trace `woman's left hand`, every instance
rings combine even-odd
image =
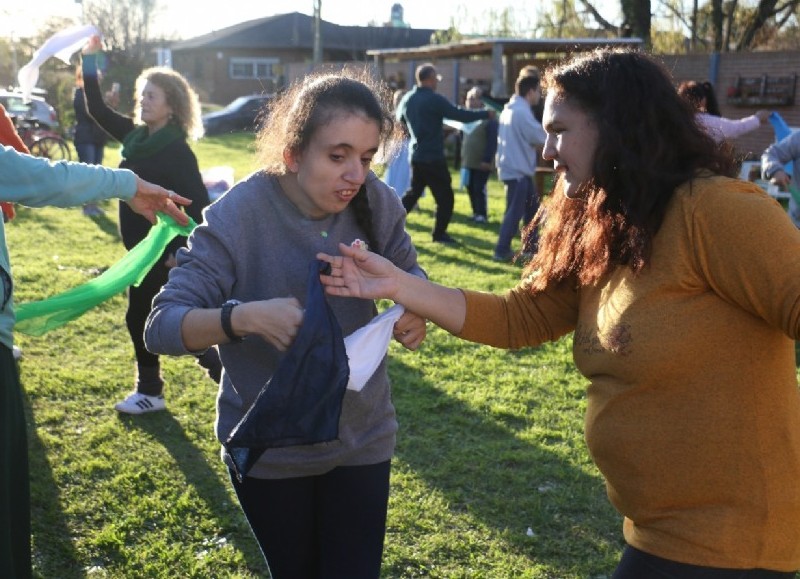
[[[396,340],[406,348],[412,351],[416,350],[425,339],[427,332],[426,320],[416,314],[405,311],[395,324],[393,331],[393,335]]]
[[[137,213],[143,216],[154,225],[157,221],[156,212],[162,212],[173,218],[179,225],[184,226],[189,223],[189,217],[177,205],[187,206],[193,202],[189,199],[181,196],[174,192],[144,180],[136,176],[137,189],[133,198],[127,201],[130,207]]]

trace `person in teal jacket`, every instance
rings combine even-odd
[[[12,352],[15,317],[13,303],[13,282],[3,224],[0,220],[0,577],[7,579],[27,578],[33,576],[30,546],[30,499],[25,417],[19,373]],[[140,178],[130,171],[63,161],[52,163],[46,159],[21,154],[10,147],[0,146],[0,199],[32,207],[54,206],[61,207],[79,206],[85,203],[117,197],[126,201],[134,211],[155,223],[157,211],[165,212],[182,225],[188,224],[188,217],[175,204],[187,205],[190,200]]]

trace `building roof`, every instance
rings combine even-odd
[[[492,55],[496,46],[505,55],[513,54],[562,53],[590,50],[601,47],[614,46],[643,46],[643,41],[639,38],[556,38],[530,39],[499,38],[474,38],[446,44],[426,45],[413,47],[374,49],[367,50],[367,55],[382,59],[398,59],[402,60],[419,59],[452,58],[463,56]]]
[[[203,35],[172,44],[171,49],[177,51],[205,48],[209,49],[254,48],[290,48],[313,49],[314,42],[313,18],[303,13],[293,12],[247,21]],[[342,26],[321,20],[320,29],[323,47],[327,50],[356,50],[406,48],[427,44],[435,30],[431,29],[421,29],[367,26]]]

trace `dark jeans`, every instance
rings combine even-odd
[[[454,199],[450,173],[445,159],[431,163],[411,162],[411,185],[402,198],[402,203],[408,213],[413,209],[422,195],[426,187],[430,188],[436,204],[435,224],[433,231],[433,240],[439,240],[445,235],[453,213]]]
[[[611,579],[795,579],[796,572],[784,572],[759,569],[730,569],[705,567],[675,562],[661,558],[645,553],[630,546],[626,546],[620,562]]]
[[[104,153],[104,145],[95,143],[75,143],[75,147],[80,162],[91,164],[102,164]]]
[[[505,255],[511,253],[511,240],[519,234],[520,226],[524,227],[533,217],[538,209],[539,201],[535,190],[533,177],[528,176],[513,180],[504,180],[506,196],[506,208],[495,248],[495,255]],[[530,245],[535,246],[535,239]]]
[[[490,175],[489,171],[477,169],[468,169],[468,179],[467,188],[472,209],[473,215],[487,217],[487,198],[486,185]]]
[[[29,472],[26,425],[22,393],[16,362],[10,349],[0,344],[0,577],[12,579],[25,579],[32,576]]]
[[[389,492],[390,460],[379,464],[364,466],[339,467],[322,475],[284,479],[259,479],[246,476],[241,484],[233,474],[231,479],[240,503],[270,568],[273,579],[377,579],[380,574]]]

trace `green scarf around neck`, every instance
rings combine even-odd
[[[122,158],[131,161],[136,161],[153,155],[177,139],[185,139],[186,135],[178,126],[172,124],[168,124],[151,135],[146,125],[142,125],[134,129],[124,138],[121,153]]]

